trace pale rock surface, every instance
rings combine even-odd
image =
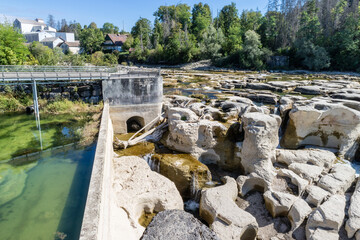
[[[239,208],[235,203],[238,193],[237,184],[234,178],[224,177],[225,184],[218,187],[208,189],[203,191],[200,202],[200,215],[210,226],[210,227],[220,238],[225,240],[230,239],[255,239],[258,229],[258,225],[255,218],[249,213]]]
[[[187,108],[184,108],[176,107],[174,108],[170,108],[167,113],[167,114],[169,121],[180,120],[189,121],[189,122],[198,120],[198,116],[191,110]]]
[[[288,166],[290,170],[291,170],[297,174],[301,177],[308,180],[313,182],[317,182],[322,173],[324,169],[323,167],[319,167],[319,166],[301,163],[293,163]]]
[[[276,171],[278,175],[283,177],[287,177],[291,179],[291,182],[297,186],[298,186],[298,190],[300,196],[302,193],[306,188],[309,184],[309,181],[302,178],[298,175],[292,171],[287,169],[280,169]]]
[[[308,238],[307,236],[307,240],[339,240],[339,236],[338,232],[334,230],[330,230],[322,228],[317,228],[315,229],[311,229]]]
[[[263,196],[265,201],[266,207],[270,213],[273,217],[283,216],[287,216],[290,209],[294,203],[294,202],[299,198],[291,194],[283,192],[277,192],[269,190],[265,192]]]
[[[358,140],[360,136],[360,113],[359,109],[355,109],[346,105],[348,104],[327,98],[313,98],[312,100],[304,101],[299,101],[294,104],[292,109],[289,114],[290,119],[281,143],[282,147],[287,148],[297,148],[300,146],[309,145],[313,145],[322,147],[335,148],[339,149],[339,154],[352,161],[359,146]]]
[[[135,240],[140,238],[145,228],[140,225],[138,221],[143,212],[159,212],[168,209],[183,209],[183,201],[174,183],[165,177],[151,170],[147,163],[141,158],[133,156],[126,156],[128,157],[115,158],[113,161],[113,185],[112,187],[116,206],[114,212],[125,212],[127,213],[113,216],[114,219],[112,228],[125,229],[132,229],[132,234],[128,233],[126,234],[136,236]]]
[[[358,180],[355,190],[355,191],[352,196],[350,206],[348,212],[349,218],[346,223],[345,228],[347,232],[349,238],[351,238],[356,234],[354,233],[358,232],[357,237],[358,238],[360,230],[360,180]]]
[[[276,152],[276,161],[282,163],[289,165],[293,163],[305,163],[303,164],[309,163],[318,166],[326,168],[331,168],[336,159],[336,158],[335,154],[331,152],[326,150],[316,149],[307,149],[295,150],[281,149],[277,149]]]
[[[330,194],[331,193],[317,186],[311,185],[309,185],[306,190],[308,194],[306,200],[308,203],[313,205],[317,207],[318,206],[323,202],[325,198],[327,198]]]
[[[335,231],[337,233],[342,225],[344,220],[345,214],[345,210],[346,200],[344,195],[332,195],[328,200],[311,213],[308,219],[306,226],[306,233],[307,239],[317,239],[310,237],[320,228],[321,228],[327,231],[331,232]]]
[[[275,159],[275,150],[278,145],[278,131],[281,121],[281,117],[274,115],[268,115],[260,113],[246,113],[242,118],[243,128],[245,132],[245,137],[243,143],[241,154],[241,163],[244,169],[247,174],[255,174],[264,180],[266,185],[270,185],[275,175],[275,170],[272,163]]]
[[[350,165],[344,164],[336,164],[331,170],[331,172],[320,179],[318,183],[318,186],[334,194],[338,193],[340,194],[344,194],[350,186],[351,186],[355,179],[355,171]]]
[[[292,206],[288,214],[288,217],[291,223],[292,227],[292,231],[296,230],[303,222],[305,219],[312,211],[311,207],[308,205],[306,201],[300,198],[295,201],[295,202]]]

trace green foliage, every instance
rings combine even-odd
[[[252,30],[248,30],[245,34],[245,39],[243,48],[240,53],[240,66],[249,69],[254,69],[259,70],[264,68],[265,62],[269,56],[270,54],[269,50],[263,49],[261,44],[260,37],[256,32]]]
[[[105,24],[104,22],[102,29],[101,29],[104,35],[108,34],[112,34],[119,33],[119,29],[118,27],[113,25],[112,23],[106,22]]]
[[[225,36],[228,37],[229,33],[230,26],[234,24],[239,21],[238,12],[236,5],[233,1],[230,5],[228,5],[224,6],[220,12],[219,16],[216,20],[216,26],[221,28]]]
[[[242,47],[242,33],[241,24],[240,26],[239,22],[234,22],[230,27],[228,31],[228,36],[225,40],[223,46],[223,50],[226,55],[231,54],[233,54],[239,51]]]
[[[310,41],[300,41],[296,44],[297,50],[297,56],[302,62],[303,66],[304,66],[311,70],[317,70],[315,71],[321,70],[330,66],[330,59],[326,50],[322,47],[315,45]]]
[[[117,64],[117,57],[113,54],[105,54],[99,50],[91,55],[90,62],[91,64],[99,66],[110,66],[116,64]]]
[[[151,29],[151,23],[148,19],[144,18],[140,18],[135,24],[131,31],[132,36],[140,40],[139,42],[140,46],[142,49],[151,47],[150,36],[152,30]]]
[[[11,95],[6,95],[0,94],[0,112],[11,112],[18,111],[24,108],[18,100]]]
[[[220,50],[222,45],[224,41],[224,36],[221,30],[221,29],[216,30],[211,24],[205,31],[203,34],[202,38],[202,42],[200,42],[199,46],[201,54],[201,58],[206,59],[213,59],[221,56]]]
[[[24,44],[25,40],[23,36],[19,33],[11,26],[7,24],[0,24],[0,65],[20,65],[28,62],[30,53],[28,49]]]
[[[38,42],[33,42],[29,45],[29,49],[31,53],[40,65],[56,65],[58,64],[60,60],[60,56],[61,56],[58,50],[53,51],[53,50],[46,46]]]
[[[198,41],[201,41],[204,33],[212,24],[211,10],[208,4],[203,4],[200,2],[199,4],[195,4],[192,10],[192,25],[191,30],[192,28],[192,33],[194,34]]]
[[[104,41],[104,37],[103,34],[100,29],[90,27],[82,30],[79,36],[81,46],[84,50],[86,53],[91,54],[97,51],[100,51],[101,49],[101,45]]]

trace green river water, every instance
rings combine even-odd
[[[24,160],[8,161],[8,159],[24,154],[40,150],[39,132],[35,125],[34,115],[14,114],[0,115],[0,239],[3,240],[78,239],[80,231],[95,151],[95,144],[85,147],[69,146],[64,148],[50,149],[50,148],[76,142],[80,139],[82,128],[86,121],[84,117],[65,115],[43,115],[41,120],[43,149],[48,149],[29,161]]]

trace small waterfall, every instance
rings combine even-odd
[[[159,173],[160,171],[160,161],[153,160],[152,158],[153,154],[148,154],[143,157],[144,159],[148,164],[151,170]]]
[[[192,174],[192,178],[190,188],[191,193],[191,197],[195,202],[199,202],[200,201],[201,193],[201,187],[200,189],[198,179],[196,174]]]
[[[280,116],[281,115],[280,112],[280,104],[277,104],[275,105],[274,114]]]

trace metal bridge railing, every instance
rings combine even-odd
[[[99,72],[114,73],[119,71],[118,67],[96,66],[47,66],[27,65],[0,65],[0,72]]]

